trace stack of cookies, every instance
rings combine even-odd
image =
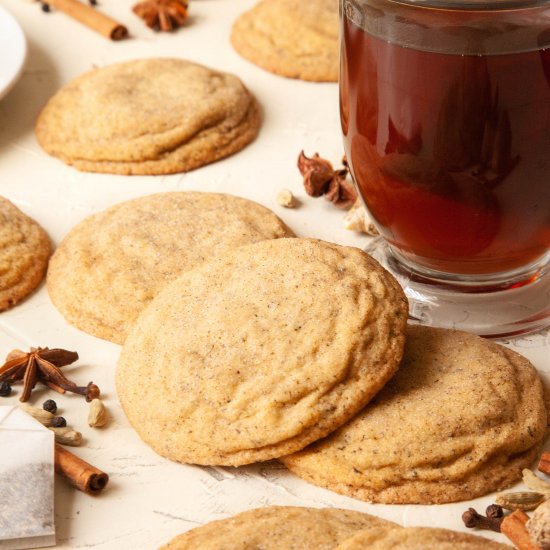
[[[296,238],[280,219],[264,207],[237,197],[210,193],[182,192],[156,194],[122,203],[84,220],[69,233],[53,256],[48,273],[48,287],[52,300],[69,322],[90,333],[124,345],[117,369],[117,391],[126,415],[142,439],[162,456],[188,464],[238,466],[277,458],[306,481],[367,501],[390,503],[445,503],[473,498],[513,484],[538,453],[548,424],[542,385],[536,370],[526,359],[506,348],[464,332],[407,325],[407,300],[395,279],[363,251],[317,240]]]
[[[296,474],[316,484],[369,501],[392,503],[438,503],[469,499],[512,484],[535,457],[545,434],[547,418],[541,382],[534,367],[520,355],[496,344],[462,332],[424,327],[406,327],[407,303],[397,282],[363,251],[307,239],[277,239],[241,247],[185,273],[164,288],[137,319],[124,346],[117,370],[117,390],[126,414],[142,438],[162,455],[185,463],[237,466],[279,457]]]

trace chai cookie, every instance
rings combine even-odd
[[[259,108],[255,100],[237,77],[180,59],[155,58],[125,62],[93,70],[71,81],[51,98],[39,116],[36,126],[36,134],[39,142],[46,152],[83,171],[123,174],[140,174],[151,175],[184,172],[215,161],[238,151],[255,138],[260,126]]]
[[[334,550],[386,550],[390,549],[395,550],[512,550],[511,546],[498,543],[483,537],[452,531],[447,529],[415,527],[404,528],[389,526],[373,526],[352,536],[336,546]]]
[[[307,481],[362,500],[387,503],[442,503],[471,499],[508,486],[521,479],[521,471],[535,459],[545,435],[547,420],[541,381],[535,368],[524,357],[500,345],[465,332],[418,326],[408,328],[404,357],[398,372],[369,405],[350,422],[326,439],[281,460],[289,469]]]
[[[121,344],[140,312],[164,286],[185,271],[193,268],[208,259],[239,246],[267,239],[293,236],[292,232],[273,212],[254,202],[231,195],[194,192],[170,192],[150,195],[114,205],[106,210],[86,218],[71,230],[59,246],[51,260],[47,283],[52,302],[68,321],[85,332]]]
[[[284,507],[272,506],[247,511],[226,519],[212,522],[179,535],[160,550],[241,550],[249,549],[276,550],[332,550],[340,543],[354,534],[368,528],[382,528],[396,524],[362,513],[348,510],[327,508],[323,509],[294,507]]]
[[[243,247],[187,273],[166,287],[140,316],[124,345],[117,369],[117,391],[127,417],[142,439],[161,455],[180,462],[216,465],[239,465],[275,458],[302,448],[329,433],[351,418],[394,374],[402,354],[407,308],[406,298],[394,278],[362,250],[307,239],[277,239]]]
[[[254,7],[240,16],[232,26],[231,41],[237,52],[250,61],[269,71],[283,76],[318,82],[337,82],[339,73],[338,18],[338,0],[262,0]]]
[[[51,251],[51,243],[49,237],[39,224],[22,212],[7,199],[0,197],[0,311],[10,308],[31,293],[40,283],[45,275]]]

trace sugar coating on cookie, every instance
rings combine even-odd
[[[51,251],[51,243],[49,237],[40,225],[22,212],[7,199],[0,197],[0,311],[10,308],[31,293],[40,283],[45,275]]]
[[[329,508],[312,508],[271,506],[247,511],[226,519],[212,522],[177,536],[159,550],[217,550],[224,548],[275,550],[333,550],[338,544],[359,531],[369,528],[382,528],[397,525],[373,516],[355,511]]]
[[[391,526],[373,526],[353,535],[335,547],[335,550],[386,550],[390,549],[395,550],[511,550],[511,546],[498,543],[483,537],[439,528],[410,527],[406,528],[397,527]]]
[[[238,78],[182,59],[154,58],[120,63],[93,70],[72,80],[51,98],[39,116],[36,126],[36,135],[41,146],[50,154],[83,171],[123,174],[143,174],[148,175],[184,172],[225,157],[241,149],[257,135],[260,124],[259,108],[256,101]]]
[[[184,463],[238,465],[279,457],[327,435],[352,417],[394,374],[402,354],[407,313],[406,297],[395,279],[362,250],[306,239],[277,239],[243,247],[187,273],[166,287],[140,316],[124,345],[117,369],[117,390],[126,415],[142,439],[161,455]]]
[[[273,73],[288,77],[320,82],[337,82],[339,70],[338,59],[339,52],[338,41],[338,0],[262,0],[254,7],[240,16],[233,25],[230,41],[238,53],[252,62]]]
[[[292,231],[270,210],[250,200],[225,194],[193,192],[170,192],[150,195],[121,203],[86,218],[71,230],[61,243],[52,258],[48,272],[47,285],[52,302],[68,321],[85,332],[121,344],[140,312],[164,286],[185,271],[195,267],[204,261],[239,246],[267,239],[293,236]]]
[[[545,435],[547,418],[541,381],[536,370],[526,358],[498,344],[464,332],[418,326],[407,329],[404,359],[397,373],[369,405],[350,422],[326,439],[281,460],[296,474],[313,483],[363,500],[388,503],[442,503],[470,499],[508,486],[521,479],[521,470],[535,459]]]

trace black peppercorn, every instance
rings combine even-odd
[[[48,3],[42,2],[41,4],[41,8],[43,12],[47,13],[50,12],[50,7]]]
[[[89,0],[90,5],[93,6],[97,6],[97,0]]]
[[[62,427],[66,427],[67,425],[66,419],[64,417],[58,416],[60,417],[54,417],[51,422],[51,427],[58,428]]]
[[[0,383],[0,397],[8,397],[11,393],[12,388],[8,382],[4,381],[5,382]]]
[[[48,399],[43,403],[42,408],[47,411],[53,414],[55,414],[57,410],[57,405],[55,401],[51,399]]]

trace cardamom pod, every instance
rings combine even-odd
[[[293,208],[296,206],[296,202],[295,198],[292,193],[289,189],[282,189],[277,196],[277,203],[282,206],[286,208]]]
[[[82,435],[80,432],[76,431],[70,427],[62,427],[58,428],[49,428],[55,435],[55,441],[61,445],[74,446],[80,446],[82,441]]]
[[[49,427],[55,415],[41,408],[34,407],[23,402],[20,406],[21,409],[42,424],[47,427]]]
[[[90,427],[102,427],[106,425],[108,421],[108,414],[106,409],[103,403],[100,399],[96,398],[91,401],[88,418],[88,423]]]
[[[527,511],[534,510],[548,498],[548,495],[536,492],[511,492],[507,493],[503,493],[496,496],[495,502],[503,508],[510,510],[520,510]]]
[[[550,497],[550,484],[537,476],[529,469],[526,468],[522,470],[523,481],[528,488],[532,490],[543,494],[548,497]]]

